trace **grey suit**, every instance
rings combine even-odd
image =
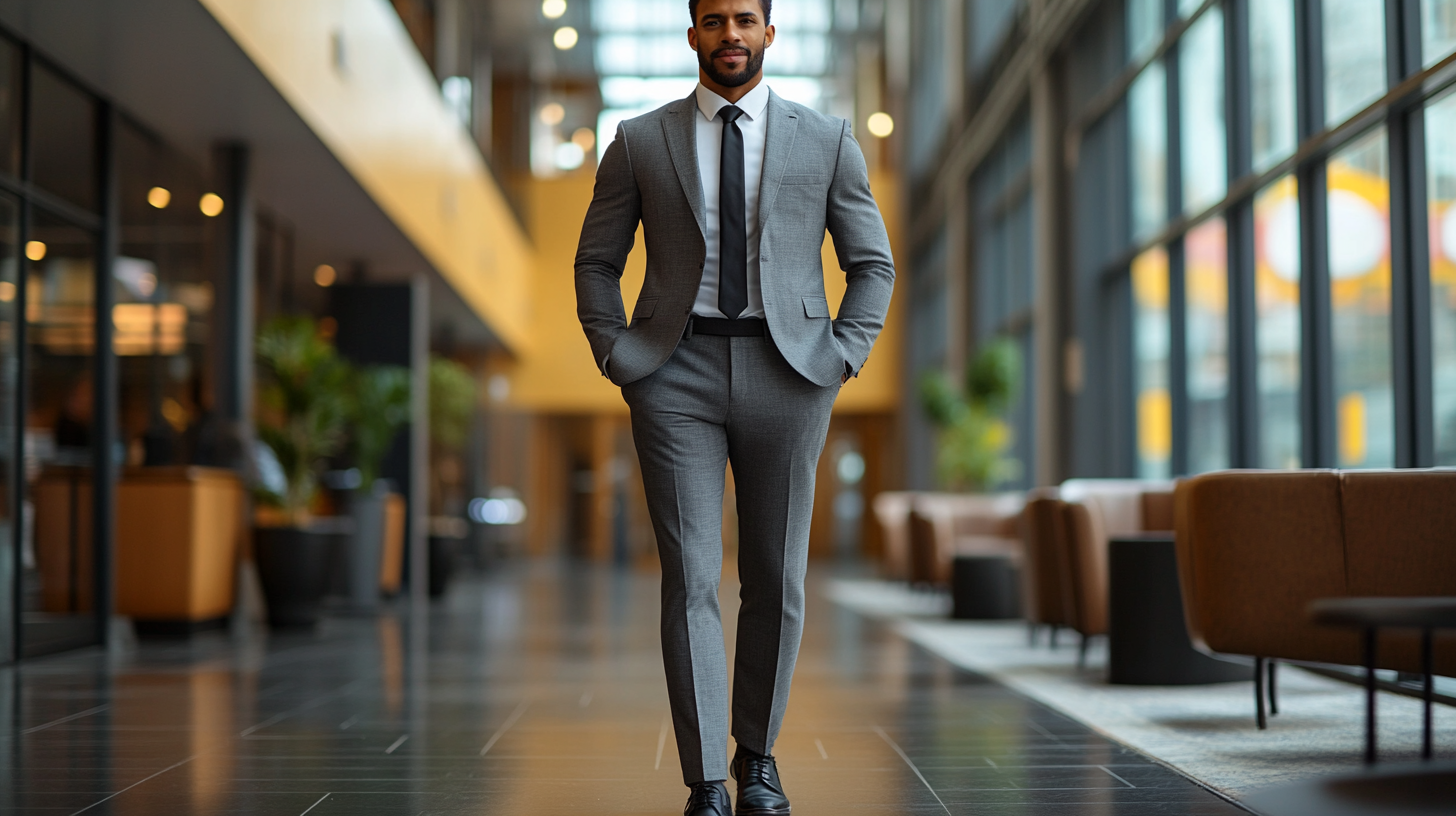
[[[893,288],[894,266],[882,219],[870,191],[863,157],[846,123],[770,94],[759,206],[761,283],[768,337],[693,336],[687,329],[705,261],[704,210],[696,152],[693,96],[621,124],[602,160],[575,262],[578,314],[600,369],[620,386],[628,404],[663,569],[662,636],[670,699],[685,782],[727,778],[727,673],[717,601],[721,561],[721,505],[726,464],[734,467],[739,517],[739,569],[742,588],[735,667],[732,734],[739,743],[759,753],[770,754],[784,714],[802,627],[803,587],[815,471],[842,376],[860,370],[883,324]],[[628,326],[619,281],[640,221],[647,244],[647,277]],[[837,317],[831,319],[824,291],[821,246],[827,228],[847,278],[847,290]]]

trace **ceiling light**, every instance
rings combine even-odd
[[[549,19],[557,19],[563,16],[567,9],[567,4],[566,0],[545,0],[542,4],[542,14]]]
[[[333,285],[337,279],[337,273],[335,268],[327,264],[320,264],[314,271],[313,279],[316,284],[321,287],[328,287]]]
[[[888,113],[882,112],[877,112],[870,115],[867,122],[869,132],[875,137],[880,138],[885,138],[892,134],[894,127],[894,120]]]
[[[564,26],[556,30],[553,36],[553,43],[558,50],[569,50],[575,47],[579,39],[579,35],[576,29],[570,26]]]
[[[148,203],[155,208],[160,209],[165,209],[169,204],[171,200],[171,195],[170,191],[162,187],[153,187],[148,191],[147,198]]]
[[[592,129],[583,127],[575,131],[572,136],[571,141],[581,148],[584,151],[590,151],[595,147],[596,139],[596,135]]]
[[[540,120],[545,124],[549,126],[555,126],[560,124],[565,118],[565,113],[564,106],[559,103],[553,102],[545,105],[540,109],[539,116]]]
[[[223,211],[224,207],[224,202],[222,198],[216,194],[208,192],[202,196],[199,203],[199,207],[202,213],[208,217],[215,217]]]
[[[30,260],[37,262],[43,260],[47,253],[47,246],[43,241],[33,240],[26,243],[25,250],[26,257]]]

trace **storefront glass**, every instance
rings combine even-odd
[[[91,477],[95,455],[95,277],[97,249],[93,234],[45,213],[35,213],[27,237],[24,293],[27,369],[24,464],[26,522],[22,539],[24,650],[29,654],[86,644],[94,637],[94,550]]]
[[[201,373],[206,369],[210,319],[215,296],[208,265],[211,220],[202,214],[197,203],[207,190],[201,173],[147,133],[125,121],[118,129],[119,210],[121,221],[121,248],[115,267],[116,321],[115,351],[118,357],[120,434],[128,466],[163,466],[214,460],[203,425],[211,407]]]

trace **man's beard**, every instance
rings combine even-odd
[[[698,52],[700,67],[714,82],[724,87],[738,87],[748,82],[760,72],[765,54],[763,50],[755,51],[746,47],[724,47],[709,55]],[[748,52],[748,59],[743,69],[732,73],[725,73],[717,69],[713,58],[726,52],[744,52]]]

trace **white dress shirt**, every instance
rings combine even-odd
[[[717,116],[721,108],[732,104],[699,83],[695,92],[699,115],[696,119],[696,149],[704,203],[706,256],[700,286],[693,310],[694,315],[719,318],[726,317],[719,308],[720,248],[719,182],[723,123]],[[758,203],[766,143],[767,108],[770,88],[761,82],[735,104],[745,113],[736,120],[743,137],[747,244],[747,306],[739,317],[765,317],[760,280]]]

